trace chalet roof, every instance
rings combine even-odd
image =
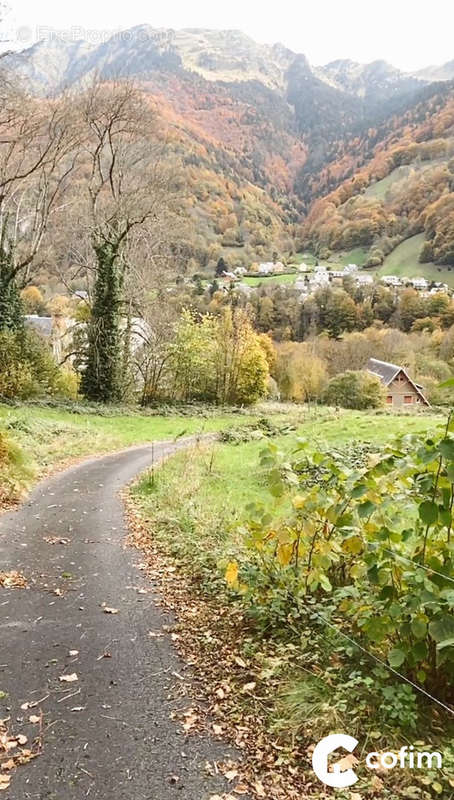
[[[377,359],[371,358],[367,361],[366,369],[367,371],[379,377],[382,382],[385,386],[389,386],[401,371],[405,376],[406,378],[420,396],[424,403],[428,406],[430,405],[423,393],[423,387],[419,384],[415,383],[409,375],[404,367],[390,363],[381,361]]]
[[[387,387],[403,368],[402,367],[391,363],[385,362],[372,358],[370,358],[366,366],[367,371],[377,375]]]

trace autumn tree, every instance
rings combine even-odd
[[[157,137],[157,124],[156,115],[144,96],[131,84],[123,82],[112,85],[97,83],[81,97],[80,112],[85,135],[86,156],[89,167],[87,193],[89,220],[89,235],[93,256],[93,296],[89,326],[87,362],[83,375],[82,388],[87,398],[108,402],[119,400],[123,391],[122,381],[124,358],[122,350],[122,320],[126,314],[124,289],[131,251],[135,247],[143,229],[156,227],[158,238],[164,234],[159,222],[175,191],[175,181],[173,175],[163,163],[161,143]]]
[[[371,408],[377,408],[383,405],[384,399],[384,392],[383,387],[379,378],[365,371],[347,371],[332,378],[327,385],[322,397],[324,403],[329,405],[361,410]]]
[[[58,206],[76,163],[80,130],[74,119],[73,107],[65,96],[53,101],[38,101],[17,88],[3,72],[0,76],[0,330],[17,328],[20,323],[21,303],[19,293],[31,280],[38,253],[45,237],[52,214]]]

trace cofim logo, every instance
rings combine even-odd
[[[348,763],[348,756],[332,766],[332,771],[329,770],[329,756],[340,748],[352,754],[359,742],[354,737],[344,734],[333,734],[322,739],[315,747],[312,758],[313,769],[319,780],[328,786],[335,788],[346,788],[356,783],[358,777],[354,770],[350,768],[342,770],[342,763]],[[400,747],[399,752],[371,752],[367,754],[365,761],[368,768],[372,770],[381,769],[391,770],[397,767],[403,769],[442,769],[442,755],[438,752],[414,752],[414,745]]]

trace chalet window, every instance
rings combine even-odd
[[[389,394],[386,398],[386,403],[389,404],[393,404],[393,397],[390,395]]]
[[[412,404],[413,402],[413,396],[411,395],[405,395],[404,398],[404,404]]]

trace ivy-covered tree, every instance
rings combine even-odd
[[[0,242],[0,331],[10,330],[15,331],[19,330],[23,325],[23,308],[19,290],[15,279],[13,275],[13,266],[11,254],[5,250],[2,240]]]
[[[117,264],[118,252],[108,243],[102,241],[94,246],[97,262],[97,268],[91,317],[88,332],[88,353],[86,367],[83,374],[82,389],[85,395],[91,399],[104,402],[114,402],[120,400],[122,392],[121,356],[122,344],[120,325],[122,310],[122,270]]]
[[[126,82],[115,84],[96,84],[83,96],[81,111],[90,166],[90,177],[88,183],[88,201],[91,224],[89,234],[93,255],[93,300],[88,327],[88,343],[82,389],[88,399],[104,402],[115,402],[124,395],[127,369],[130,336],[123,335],[131,330],[128,322],[131,304],[126,302],[125,292],[126,278],[132,262],[137,259],[141,241],[149,262],[154,249],[167,234],[161,222],[176,189],[173,174],[161,166],[161,145],[156,144],[156,120],[151,106],[134,86]]]

